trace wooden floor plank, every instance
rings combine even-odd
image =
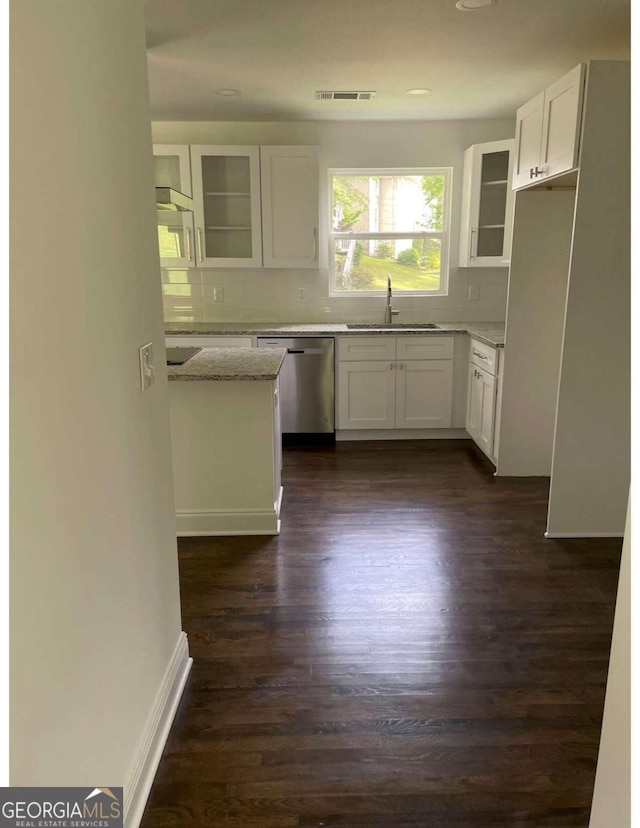
[[[544,536],[549,481],[542,478],[496,478],[488,461],[467,441],[404,441],[287,449],[284,453],[282,532],[278,537],[194,538],[179,541],[183,621],[195,663],[142,820],[142,828],[205,826],[255,828],[393,828],[533,826],[588,826],[604,698],[621,542],[614,539],[545,540]]]

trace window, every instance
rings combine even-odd
[[[425,169],[330,170],[331,206],[330,255],[331,277],[331,296],[383,296],[387,285],[387,275],[391,276],[394,293],[408,295],[447,295],[448,277],[451,168],[423,168]]]

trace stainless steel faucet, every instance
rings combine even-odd
[[[387,280],[387,297],[385,309],[384,322],[386,324],[391,324],[393,316],[399,315],[399,311],[392,308],[391,304],[392,298],[392,292],[391,277],[388,273]]]

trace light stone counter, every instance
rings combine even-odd
[[[168,365],[168,380],[173,381],[276,380],[287,351],[282,348],[203,348],[200,352],[187,361],[183,366]]]
[[[391,326],[371,327],[371,323],[362,323],[363,327],[355,328],[356,323],[348,323],[353,327],[348,327],[346,323],[285,325],[266,323],[167,323],[165,327],[166,336],[213,335],[280,336],[306,336],[389,335],[398,336],[424,334],[434,335],[455,333],[468,334],[493,347],[504,348],[504,322],[437,322],[437,328],[424,327],[425,323],[416,322],[414,327],[399,328]]]

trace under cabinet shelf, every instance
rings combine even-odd
[[[504,229],[506,225],[502,224],[489,224],[485,225],[480,225],[480,229]]]
[[[251,226],[206,226],[206,230],[211,231],[251,231]]]
[[[481,186],[485,187],[492,186],[506,186],[508,183],[508,179],[502,179],[500,180],[485,181],[481,182]]]
[[[214,191],[212,192],[205,192],[204,196],[227,197],[250,197],[251,194],[248,192],[240,192],[218,191]]]

